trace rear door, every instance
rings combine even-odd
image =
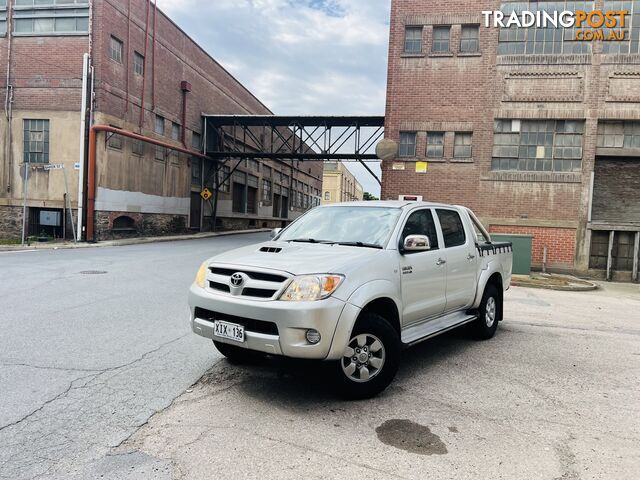
[[[442,261],[442,252],[439,246],[440,241],[438,237],[432,210],[427,208],[414,211],[409,215],[404,225],[399,241],[404,245],[404,239],[409,235],[428,235],[432,247],[430,251],[419,252],[406,252],[400,256],[400,266],[403,307],[403,326],[414,324],[443,313],[446,304],[445,291],[445,265]]]
[[[456,210],[452,209],[438,208],[436,212],[442,233],[444,246],[444,258],[446,262],[446,304],[445,311],[449,312],[466,308],[471,305],[476,292],[477,255],[474,238],[471,232],[466,231],[462,218]]]

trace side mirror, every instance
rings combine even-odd
[[[427,251],[431,249],[430,240],[426,235],[410,235],[405,238],[403,245],[403,251],[408,252],[412,252]]]
[[[282,230],[282,228],[275,228],[270,232],[270,236],[272,239],[279,235]]]

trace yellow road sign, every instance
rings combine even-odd
[[[209,200],[213,195],[211,191],[207,188],[205,188],[201,191],[200,196],[205,200]]]

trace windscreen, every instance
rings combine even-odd
[[[277,238],[278,241],[308,241],[322,243],[362,243],[382,247],[386,244],[401,213],[401,209],[382,207],[350,207],[346,206],[336,207],[329,206],[314,209],[296,221]]]

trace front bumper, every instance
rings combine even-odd
[[[332,297],[322,300],[310,302],[264,301],[248,300],[244,298],[216,294],[192,284],[189,294],[189,303],[191,314],[191,326],[194,333],[207,338],[256,351],[296,358],[331,360],[339,359],[348,343],[350,332],[360,312],[359,308]],[[225,316],[238,317],[241,324],[243,319],[248,319],[245,329],[245,341],[241,343],[215,336],[213,332],[213,322],[206,318],[197,318],[196,309],[202,309]],[[252,331],[250,319],[265,322],[271,322],[277,326],[277,334]],[[316,344],[310,344],[306,339],[305,334],[307,329],[314,329],[321,333],[321,341]]]

